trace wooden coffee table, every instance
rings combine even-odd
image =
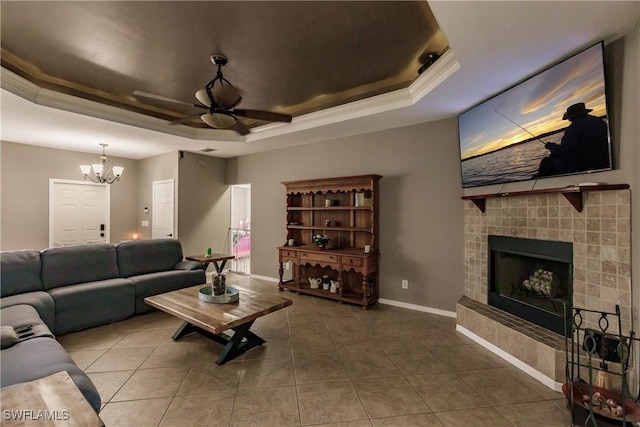
[[[239,301],[233,303],[223,304],[207,303],[199,299],[198,290],[207,285],[203,284],[145,298],[145,303],[185,321],[171,338],[175,340],[192,333],[197,332],[220,343],[225,346],[215,363],[220,365],[255,347],[263,344],[266,341],[249,330],[257,318],[286,307],[292,304],[291,300],[274,295],[264,294],[234,286],[239,292]],[[232,336],[222,333],[230,329],[235,332]]]
[[[1,424],[8,426],[28,426],[103,427],[104,423],[89,404],[66,371],[62,371],[43,378],[5,388],[0,393],[2,416]]]

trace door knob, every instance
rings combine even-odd
[[[173,236],[173,234],[169,234],[166,236],[171,237]]]

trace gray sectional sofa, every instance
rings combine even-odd
[[[116,245],[104,244],[51,248],[42,251],[32,250],[0,252],[0,322],[3,327],[3,348],[0,355],[1,371],[1,388],[40,378],[66,370],[97,413],[101,403],[99,395],[89,378],[75,364],[54,336],[114,322],[153,309],[144,303],[144,297],[205,283],[205,268],[200,262],[184,261],[181,243],[173,238],[123,242]],[[17,342],[5,348],[4,331],[16,332]]]

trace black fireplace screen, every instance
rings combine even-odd
[[[499,236],[489,236],[489,304],[556,332],[564,335],[564,322],[565,304],[570,313],[572,289],[572,266],[573,256],[571,243]]]

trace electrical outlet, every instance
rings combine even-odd
[[[290,262],[286,262],[284,265],[285,265],[285,270],[290,270]]]
[[[408,289],[408,280],[404,280],[403,278],[402,283],[402,289]]]

